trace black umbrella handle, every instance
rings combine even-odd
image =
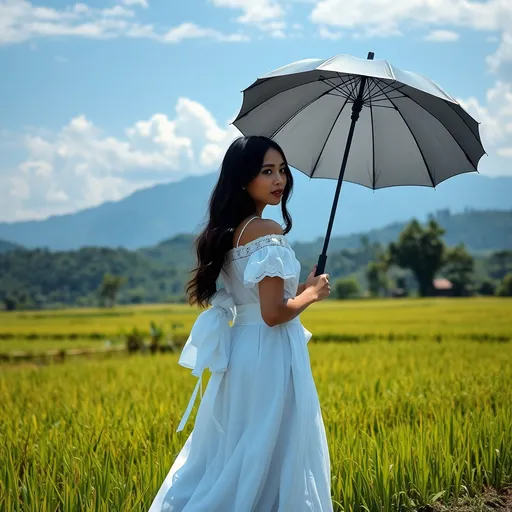
[[[322,252],[319,256],[315,277],[325,273],[325,269],[327,258],[327,250],[330,238],[336,210],[346,167],[355,127],[357,121],[363,106],[363,98],[365,85],[367,80],[367,76],[362,76],[357,97],[352,106],[351,124],[349,130],[342,163],[338,180],[334,198]],[[374,57],[374,52],[369,52],[367,58],[371,61]]]
[[[315,277],[320,275],[324,273],[327,259],[327,255],[325,254],[320,254],[319,256]]]

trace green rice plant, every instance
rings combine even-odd
[[[512,344],[493,341],[478,343],[444,335],[441,344],[420,336],[414,341],[368,341],[364,343],[310,343],[311,364],[319,395],[331,456],[332,494],[336,511],[412,511],[437,502],[447,504],[453,497],[478,495],[488,485],[499,490],[512,482]],[[35,366],[1,366],[0,380],[0,510],[38,512],[61,510],[132,511],[146,510],[192,428],[194,413],[184,432],[175,431],[195,383],[188,370],[177,365],[178,354],[138,355],[118,359],[72,360],[63,365]],[[347,312],[341,306],[340,316]]]

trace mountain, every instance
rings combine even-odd
[[[184,287],[190,276],[189,272],[195,263],[193,251],[194,234],[181,234],[158,244],[134,251],[123,248],[88,247],[69,251],[52,251],[45,249],[32,249],[12,250],[0,254],[0,302],[7,297],[14,298],[20,308],[72,305],[97,305],[97,292],[106,273],[122,276],[127,280],[120,290],[118,298],[120,303],[163,302],[168,301],[174,302],[184,300]],[[512,210],[507,212],[498,211],[470,212],[452,215],[447,211],[439,211],[436,218],[446,230],[444,240],[450,247],[463,241],[471,252],[487,252],[493,249],[512,248]],[[396,223],[371,232],[343,237],[332,237],[327,268],[333,280],[350,275],[355,276],[365,287],[365,270],[368,263],[375,257],[373,243],[378,242],[385,245],[392,240],[396,240],[404,224]],[[489,275],[497,281],[512,269],[511,250],[509,255],[492,263],[487,254],[478,255],[476,259],[475,282],[480,283]],[[301,280],[305,279],[321,251],[322,238],[309,243],[294,242],[293,246],[302,267]]]
[[[15,250],[23,249],[22,245],[15,244],[4,240],[0,240],[0,253],[3,253]]]
[[[508,249],[512,248],[512,211],[469,211],[464,213],[452,214],[447,210],[442,210],[431,216],[446,230],[443,238],[448,246],[454,246],[463,243],[471,253],[483,253],[495,250]],[[195,259],[195,255],[193,251],[194,235],[190,234],[181,234],[177,236],[150,247],[139,249],[139,253],[159,263],[190,268]],[[407,223],[397,222],[378,229],[345,236],[337,236],[331,237],[328,250],[328,255],[346,249],[360,249],[362,237],[366,237],[369,243],[379,243],[385,245],[396,240]],[[322,249],[323,243],[323,236],[309,242],[293,241],[293,247],[298,259],[302,261],[316,261]]]
[[[217,173],[210,173],[202,176],[190,177],[179,182],[166,183],[140,190],[117,202],[108,202],[96,207],[65,215],[53,216],[46,220],[0,223],[0,237],[23,245],[28,248],[45,247],[54,250],[77,249],[84,246],[121,247],[132,249],[147,247],[182,233],[197,233],[205,219],[209,197],[217,178]],[[432,211],[449,209],[453,214],[471,210],[507,210],[512,208],[512,177],[491,178],[473,172],[446,180],[435,189],[423,187],[396,187],[374,191],[346,182],[342,188],[339,205],[333,227],[332,236],[348,235],[378,229],[390,224],[407,221],[412,216],[424,221]],[[295,187],[289,206],[293,221],[293,228],[289,235],[290,241],[305,241],[324,236],[331,208],[335,187],[335,180],[311,179],[298,172],[294,172]],[[279,207],[270,207],[263,212],[266,217],[281,221]]]
[[[481,211],[467,211],[463,213],[453,214],[448,209],[440,210],[429,216],[438,222],[445,231],[444,240],[448,246],[454,246],[463,243],[472,254],[512,248],[512,210],[506,211],[493,210]],[[407,222],[396,222],[381,228],[342,237],[334,237],[330,239],[328,253],[339,251],[343,249],[355,249],[361,246],[362,237],[367,238],[369,243],[379,243],[387,245],[392,241],[397,240],[400,233],[406,226]],[[295,252],[303,258],[318,256],[322,250],[324,238],[323,236],[311,242],[295,242],[294,247]]]

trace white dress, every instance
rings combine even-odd
[[[330,481],[330,462],[325,430],[316,389],[311,370],[307,344],[312,334],[302,326],[299,316],[289,322],[272,327],[265,324],[260,311],[258,282],[266,276],[279,276],[285,280],[285,298],[295,298],[299,281],[300,264],[284,235],[266,235],[227,252],[227,264],[221,274],[226,288],[218,291],[212,301],[212,307],[198,316],[178,363],[190,369],[199,380],[177,431],[183,430],[202,382],[201,374],[208,367],[212,373],[197,413],[194,427],[161,486],[148,512],[332,512]]]

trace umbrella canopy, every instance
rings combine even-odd
[[[263,135],[273,139],[281,146],[290,165],[313,178],[332,178],[338,182],[322,254],[319,259],[317,274],[322,273],[325,266],[327,249],[342,181],[349,181],[374,189],[394,186],[415,185],[433,187],[456,174],[477,171],[477,163],[485,152],[480,139],[479,124],[449,95],[430,79],[419,74],[397,68],[384,60],[374,60],[372,51],[365,60],[348,55],[339,55],[326,60],[308,59],[286,65],[258,79],[243,92],[243,105],[233,124],[245,135]]]
[[[397,68],[384,60],[366,60],[347,55],[339,55],[326,60],[310,59],[298,61],[277,69],[257,80],[243,92],[243,103],[239,114],[233,123],[244,135],[265,135],[279,143],[293,167],[313,178],[339,178],[340,166],[351,122],[352,107],[356,100],[362,79],[366,77],[362,98],[362,108],[352,142],[344,179],[373,189],[402,185],[419,185],[433,187],[446,179],[459,173],[476,171],[478,162],[484,153],[479,134],[479,124],[449,95],[427,77]]]

